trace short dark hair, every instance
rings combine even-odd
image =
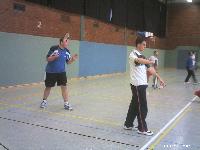
[[[193,54],[197,53],[195,52],[197,51],[192,51]]]
[[[137,37],[135,42],[137,43],[135,43],[136,45],[137,48],[137,45],[142,43],[143,42],[147,40],[143,37],[141,36],[139,36]]]
[[[64,36],[65,37],[62,37],[59,39],[60,45],[62,41],[63,42],[64,39],[67,39],[68,40],[72,38],[69,36],[68,37]]]
[[[189,51],[188,54],[190,56],[194,53],[191,51]]]

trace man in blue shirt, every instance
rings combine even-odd
[[[50,93],[51,88],[55,86],[56,82],[58,87],[59,85],[61,88],[63,98],[64,102],[64,109],[68,110],[72,110],[73,109],[69,103],[68,100],[68,93],[66,83],[67,85],[67,78],[65,68],[65,63],[70,64],[76,60],[77,60],[78,56],[77,54],[71,56],[70,52],[67,48],[67,47],[69,43],[69,38],[67,37],[62,37],[64,38],[60,38],[59,45],[53,46],[50,49],[46,57],[48,62],[46,68],[46,74],[45,85],[46,87],[44,91],[43,100],[40,106],[42,108],[46,108],[47,106],[47,99]]]
[[[192,52],[189,52],[188,55],[189,55],[187,59],[186,66],[186,67],[188,74],[185,80],[185,83],[188,83],[189,80],[192,75],[193,80],[196,85],[197,81],[194,70],[195,70],[195,66],[193,62],[192,56]]]

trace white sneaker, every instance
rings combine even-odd
[[[73,109],[69,103],[65,104],[64,103],[64,108],[65,110],[69,110],[72,111]]]
[[[138,130],[137,133],[140,134],[147,135],[148,136],[152,136],[153,134],[153,132],[151,131],[145,131],[143,132]]]
[[[190,82],[184,82],[184,85],[186,85],[190,84]]]
[[[47,101],[45,100],[43,100],[40,105],[40,108],[46,108],[47,106]]]

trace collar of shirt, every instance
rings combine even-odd
[[[137,55],[141,55],[141,54],[138,50],[134,49],[136,50],[133,50],[133,52],[139,54]]]

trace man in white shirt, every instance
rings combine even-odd
[[[136,42],[136,49],[131,52],[129,57],[130,69],[130,82],[132,93],[132,98],[124,125],[124,129],[128,130],[132,130],[133,128],[137,128],[137,132],[140,134],[147,135],[153,135],[153,132],[148,130],[147,125],[145,120],[148,112],[146,96],[146,88],[148,87],[147,78],[147,72],[148,70],[151,74],[155,74],[162,85],[164,85],[164,82],[156,72],[153,67],[150,67],[150,64],[153,64],[153,62],[149,60],[146,59],[140,52],[144,50],[146,46],[146,42],[144,38],[142,37],[137,37]],[[138,127],[134,127],[133,123],[136,117],[137,116],[138,123]]]
[[[154,55],[149,58],[149,60],[154,62],[152,65],[152,67],[156,70],[154,71],[158,72],[158,53],[159,55],[158,51],[155,50],[154,53]],[[157,82],[157,78],[155,74],[153,77],[153,83],[152,87],[155,89],[158,88]]]

